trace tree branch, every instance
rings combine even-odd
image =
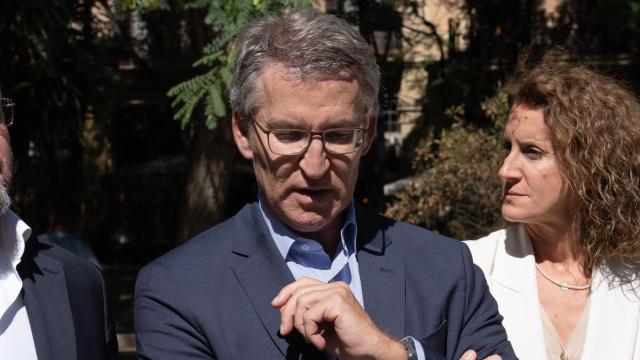
[[[411,14],[417,17],[422,23],[425,26],[432,32],[430,33],[426,32],[407,26],[403,24],[403,26],[410,30],[435,38],[439,53],[440,53],[440,58],[439,62],[442,64],[445,60],[444,43],[441,37],[437,32],[436,26],[418,13],[418,9],[416,4],[412,2],[411,7]]]

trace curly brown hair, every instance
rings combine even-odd
[[[638,278],[640,266],[640,103],[631,90],[617,81],[584,65],[572,62],[567,52],[561,49],[553,49],[545,54],[536,64],[530,64],[528,55],[521,57],[517,70],[505,87],[513,104],[525,105],[543,111],[545,125],[550,129],[551,140],[561,173],[577,201],[579,210],[575,216],[581,230],[575,245],[587,272],[597,267],[626,284]]]

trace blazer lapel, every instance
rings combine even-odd
[[[358,229],[358,237],[357,241],[358,251],[357,256],[363,294],[364,308],[377,326],[387,333],[398,338],[405,336],[405,284],[404,263],[399,249],[394,249],[391,245],[392,241],[385,236],[384,228],[391,225],[391,220],[367,214],[365,209],[356,205],[356,213]]]
[[[519,357],[523,359],[542,359],[546,357],[543,329],[536,279],[535,260],[532,247],[523,225],[517,224],[506,229],[505,240],[497,245],[494,267],[489,279],[491,291],[499,305],[499,311],[504,318],[503,324],[507,330],[509,338]],[[523,324],[531,324],[524,328]]]
[[[493,271],[491,275],[492,280],[518,293],[526,292],[536,288],[535,260],[532,246],[526,234],[524,226],[518,225],[508,227],[505,231],[505,239],[503,243],[498,244]]]
[[[259,212],[258,204],[254,204],[244,209],[244,215],[238,219],[236,227],[238,236],[232,251],[239,259],[232,267],[238,281],[246,293],[262,323],[266,331],[285,357],[289,346],[288,340],[279,335],[280,317],[279,311],[271,306],[271,302],[282,287],[294,281],[293,276],[280,255]],[[252,224],[255,228],[249,228],[248,224]]]
[[[627,359],[638,358],[636,339],[638,339],[638,327],[640,323],[640,302],[637,295],[629,285],[611,287],[601,272],[596,270],[592,280],[592,292],[590,296],[589,313],[585,343],[582,354],[582,360],[610,358],[608,359]]]
[[[77,359],[76,342],[76,337],[63,266],[59,261],[45,254],[36,254],[40,250],[51,246],[38,242],[37,238],[32,238],[29,245],[36,245],[25,252],[19,266],[19,270],[23,283],[24,302],[27,311],[38,358],[41,360],[72,359]]]

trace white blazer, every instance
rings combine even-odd
[[[481,268],[485,275],[491,292],[498,304],[500,313],[504,316],[503,324],[517,356],[522,360],[533,359],[546,359],[545,347],[536,277],[535,261],[532,246],[523,225],[516,224],[505,229],[499,230],[481,239],[464,242],[469,246],[475,264]],[[593,273],[586,337],[581,360],[600,359],[633,359],[640,360],[640,299],[626,287],[610,287],[608,282],[598,270]]]

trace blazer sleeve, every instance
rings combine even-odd
[[[95,268],[99,275],[102,287],[103,301],[104,324],[105,328],[104,330],[107,355],[107,359],[114,360],[118,359],[118,345],[115,326],[111,306],[111,301],[104,279],[100,270],[97,267]]]
[[[141,270],[136,282],[134,306],[134,325],[138,357],[140,359],[215,359],[207,340],[202,334],[192,316],[187,309],[187,298],[182,294],[178,283],[172,275],[161,263],[153,262]]]
[[[104,277],[100,269],[87,261],[58,247],[52,246],[47,243],[43,244],[35,238],[29,240],[31,249],[35,249],[46,252],[41,255],[45,259],[59,261],[63,266],[66,289],[70,308],[72,312],[72,318],[75,334],[77,357],[81,359],[105,359],[114,360],[118,358],[118,348],[117,339],[108,291]],[[44,288],[38,291],[44,291],[40,295],[42,300],[47,300],[52,295],[49,288]],[[51,330],[61,325],[54,322],[59,321],[67,321],[60,318],[49,318],[45,321],[52,323]],[[49,311],[58,312],[61,303],[57,301],[51,301]]]
[[[480,360],[494,354],[500,355],[503,360],[517,359],[502,324],[502,317],[499,313],[497,303],[490,293],[486,280],[480,268],[474,265],[469,249],[463,245],[462,250],[462,259],[466,282],[464,290],[464,307],[463,324],[456,349],[454,359],[459,359],[465,351],[472,349],[476,351]]]

